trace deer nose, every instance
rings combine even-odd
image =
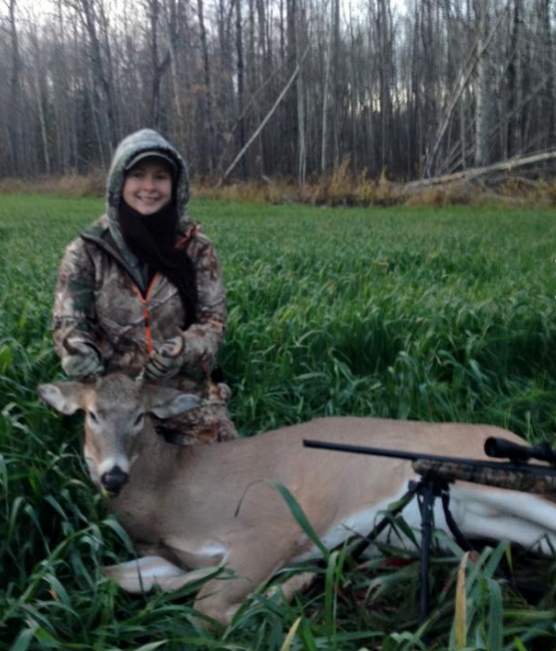
[[[103,474],[100,479],[103,487],[110,493],[117,495],[121,489],[128,480],[129,475],[118,466],[116,466],[109,471]]]

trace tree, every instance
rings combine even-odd
[[[475,123],[475,153],[474,157],[476,166],[486,166],[490,161],[491,145],[490,140],[491,128],[494,112],[491,73],[490,51],[484,45],[488,38],[490,14],[490,0],[475,0],[475,10],[477,23],[478,43],[478,50],[480,54],[478,58],[477,67]],[[520,0],[515,0],[517,6]]]
[[[214,149],[215,131],[213,117],[211,66],[208,45],[207,31],[205,25],[203,0],[197,0],[197,7],[201,48],[203,63],[203,95],[201,109],[202,115],[204,116],[203,125],[203,135],[202,156],[200,162],[200,170],[206,173],[213,174],[215,170],[215,153]]]
[[[11,48],[11,69],[9,77],[9,91],[7,109],[8,120],[6,124],[9,160],[9,168],[15,176],[24,172],[24,150],[21,118],[22,102],[22,64],[20,52],[19,39],[16,17],[17,0],[5,0],[5,4],[8,10],[8,28]]]

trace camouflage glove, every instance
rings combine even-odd
[[[64,371],[69,377],[79,379],[92,375],[97,375],[102,373],[104,369],[102,362],[98,353],[93,347],[86,343],[81,342],[71,344],[71,354],[66,355],[62,360],[62,367]]]
[[[159,348],[152,353],[145,366],[145,377],[154,381],[171,378],[178,374],[183,364],[184,359],[185,343],[183,337],[178,335],[165,341]]]

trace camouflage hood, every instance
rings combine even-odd
[[[134,157],[143,152],[152,150],[159,151],[175,160],[177,167],[175,196],[177,210],[180,217],[180,229],[184,229],[188,221],[186,214],[186,208],[189,198],[189,180],[186,164],[175,148],[157,132],[151,129],[143,129],[129,135],[122,140],[115,151],[107,179],[106,211],[110,233],[129,264],[135,268],[137,262],[124,243],[118,220],[118,211],[121,199],[126,164]]]

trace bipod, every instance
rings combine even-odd
[[[427,619],[430,609],[430,596],[429,579],[430,557],[434,524],[434,506],[436,498],[441,498],[447,524],[459,545],[464,549],[469,549],[469,546],[455,522],[449,510],[449,483],[433,471],[429,471],[418,480],[411,480],[408,485],[408,490],[366,536],[357,540],[349,554],[356,560],[370,544],[392,523],[392,518],[400,514],[403,510],[413,499],[417,499],[421,521],[421,533],[419,583],[419,624],[422,625]]]

